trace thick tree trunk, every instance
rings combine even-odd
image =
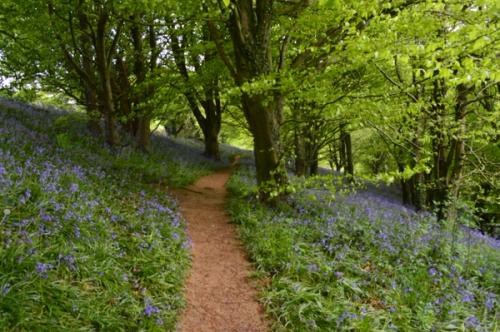
[[[273,138],[276,137],[277,123],[272,110],[263,106],[263,96],[257,95],[250,96],[243,92],[242,97],[242,105],[254,139],[254,152],[257,176],[257,181],[263,190],[261,190],[262,198],[265,200],[277,192],[282,185],[286,183],[287,179],[285,170],[280,163],[279,149],[278,144]]]
[[[207,157],[215,160],[219,160],[221,159],[219,147],[218,136],[218,132],[212,129],[213,130],[208,130],[204,131],[204,146],[205,144],[204,155]]]
[[[105,131],[106,139],[107,143],[111,146],[115,146],[118,142],[117,134],[116,132],[115,115],[111,83],[108,70],[101,73],[103,81],[104,89],[102,93],[101,100],[105,116]]]
[[[273,66],[271,48],[271,35],[273,16],[273,1],[265,0],[258,0],[254,2],[245,0],[233,2],[227,26],[230,32],[234,54],[234,65],[229,59],[222,46],[222,41],[213,23],[209,22],[209,27],[222,60],[225,62],[237,85],[241,87],[245,84],[269,74],[273,71]],[[263,93],[255,91],[251,94],[244,92],[241,97],[242,108],[254,140],[254,150],[257,179],[260,189],[261,198],[265,201],[273,201],[276,196],[284,194],[282,189],[287,182],[287,176],[284,166],[280,161],[280,110],[277,103],[273,101],[275,93],[268,91]]]
[[[203,109],[205,110],[205,115],[203,123],[203,130],[205,145],[205,149],[204,153],[206,157],[216,160],[220,160],[219,140],[218,139],[221,127],[222,107],[220,102],[218,89],[213,87],[217,85],[215,83],[214,86],[206,86],[206,100],[202,102]]]
[[[317,150],[315,149],[312,151],[310,151],[309,168],[309,174],[312,175],[317,175],[319,170],[319,155]]]

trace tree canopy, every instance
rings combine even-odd
[[[404,203],[420,209],[434,210],[441,220],[455,217],[458,210],[466,207],[472,209],[484,229],[493,232],[500,213],[499,171],[500,161],[499,132],[500,52],[499,3],[491,0],[456,1],[424,0],[373,1],[315,0],[206,0],[202,1],[106,0],[4,0],[0,5],[0,74],[11,82],[3,87],[4,93],[21,95],[21,91],[32,90],[61,94],[73,100],[86,111],[89,127],[111,146],[119,146],[125,137],[132,137],[135,145],[147,153],[153,123],[163,123],[171,134],[178,134],[192,118],[191,135],[198,131],[205,143],[205,156],[219,159],[220,132],[235,130],[223,128],[225,123],[239,123],[250,133],[261,200],[278,201],[290,191],[287,168],[302,176],[314,175],[325,165],[348,175],[352,182],[361,177],[399,182]]]

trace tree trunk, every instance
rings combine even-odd
[[[408,179],[401,178],[400,181],[402,197],[402,203],[405,205],[412,205],[412,194],[411,181]],[[401,174],[403,172],[405,168],[405,164],[402,163],[398,161],[398,170]]]
[[[354,172],[353,156],[352,151],[352,144],[351,137],[350,133],[346,133],[345,139],[346,151],[346,155],[347,159],[346,162],[347,168],[346,170],[348,174],[353,178]]]
[[[117,95],[119,95],[119,101],[118,99],[120,116],[123,120],[121,122],[123,126],[130,135],[136,136],[138,132],[138,123],[137,119],[135,115],[132,111],[132,104],[131,95],[132,89],[129,80],[130,73],[126,61],[124,61],[123,56],[118,56],[116,60],[116,65],[118,73],[117,91]]]
[[[309,175],[317,175],[319,170],[319,155],[318,151],[314,148],[312,148],[309,154],[310,154],[309,165]]]
[[[307,170],[306,155],[304,138],[301,132],[298,128],[295,128],[294,140],[295,156],[295,174],[298,176],[303,176],[307,175]]]
[[[447,162],[448,164],[448,181],[450,189],[450,195],[451,203],[448,212],[448,220],[455,220],[457,216],[457,208],[456,203],[459,198],[461,186],[460,179],[463,167],[463,160],[465,153],[465,144],[464,137],[466,132],[465,117],[465,113],[468,89],[464,84],[459,84],[457,87],[457,97],[455,109],[455,120],[457,127],[457,132],[452,136],[450,149]]]
[[[95,90],[86,86],[85,91],[85,99],[87,118],[87,127],[93,135],[99,136],[101,135],[100,116],[97,106],[97,94]]]
[[[95,79],[95,73],[92,61],[92,56],[91,39],[88,34],[88,19],[86,14],[80,9],[83,2],[79,3],[78,18],[80,33],[79,38],[82,56],[82,65],[83,75],[80,75],[82,84],[84,88],[84,100],[88,119],[87,122],[87,126],[90,131],[97,136],[99,136],[103,133],[100,125],[100,114],[98,110],[98,97],[96,89],[97,83]]]
[[[280,163],[278,143],[274,140],[277,123],[276,119],[274,118],[273,111],[263,106],[263,96],[259,95],[254,95],[250,96],[243,92],[242,97],[242,104],[254,140],[254,152],[257,176],[257,181],[261,188],[262,199],[266,200],[279,192],[279,188],[287,182],[286,172]]]
[[[134,63],[133,70],[137,80],[136,84],[138,88],[139,92],[136,92],[134,97],[134,111],[137,123],[137,131],[135,134],[137,144],[142,151],[149,151],[150,147],[150,137],[151,133],[150,128],[150,112],[151,114],[150,107],[147,103],[147,99],[153,94],[153,90],[150,85],[144,86],[146,79],[148,67],[146,65],[146,61],[144,53],[142,30],[139,22],[140,18],[140,14],[135,14],[130,18],[133,22],[131,29],[131,36],[134,49]],[[151,44],[151,39],[156,39],[153,32],[150,31],[150,43],[154,48],[155,44]],[[151,52],[154,53],[156,49],[152,49]]]
[[[204,146],[205,144],[204,155],[207,157],[215,160],[219,160],[221,159],[219,147],[218,137],[218,133],[213,129],[207,128],[207,130],[203,132],[204,134]]]
[[[138,127],[137,136],[136,134],[138,144],[140,148],[144,151],[149,152],[150,146],[150,141],[151,131],[150,126],[151,122],[150,118],[146,114],[142,114],[138,119]]]
[[[190,75],[186,65],[186,56],[185,52],[186,44],[186,37],[180,38],[172,22],[170,29],[170,35],[172,49],[176,66],[180,74],[187,86],[183,93],[196,120],[203,133],[205,146],[204,155],[215,160],[220,160],[219,142],[218,138],[221,126],[222,108],[220,97],[220,92],[218,87],[219,79],[217,75],[203,85],[204,96],[201,96],[191,82]],[[211,50],[207,50],[204,55],[204,61],[211,61],[216,57],[216,53]],[[204,40],[209,41],[212,39],[207,29],[203,30]],[[200,72],[202,63],[200,62],[195,65],[196,72]]]
[[[354,167],[353,163],[351,135],[345,129],[346,124],[341,124],[340,129],[340,152],[341,162],[343,166],[344,170],[344,174],[349,175],[351,179],[353,179]]]
[[[235,81],[236,85],[240,87],[271,73],[273,69],[271,46],[271,35],[273,16],[273,1],[266,0],[248,1],[250,0],[232,2],[231,11],[227,24],[232,42],[234,58],[232,63],[224,50],[223,42],[214,23],[209,21],[209,28],[220,56],[228,68]],[[261,92],[254,91],[250,94],[244,91],[241,96],[242,108],[254,140],[254,150],[256,171],[261,197],[265,201],[272,202],[276,196],[283,195],[283,188],[287,181],[287,176],[284,166],[280,161],[280,110],[275,101],[275,93],[271,91]]]
[[[423,179],[423,175],[420,173],[416,174],[414,174],[410,180],[411,186],[410,185],[411,195],[411,204],[418,210],[422,209],[423,207],[423,200],[424,202],[422,191]]]
[[[315,160],[312,160],[309,166],[309,175],[318,175],[319,169],[319,164],[317,159],[313,159]]]
[[[101,107],[104,113],[105,123],[105,134],[107,143],[111,146],[115,146],[118,142],[115,125],[115,114],[113,96],[111,81],[110,65],[107,52],[105,45],[105,37],[106,39],[105,29],[108,18],[107,14],[103,12],[100,15],[98,19],[95,50],[96,48],[96,58],[101,88],[100,99]]]

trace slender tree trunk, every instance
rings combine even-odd
[[[145,151],[149,151],[150,143],[151,129],[150,131],[151,121],[147,114],[143,114],[139,117],[138,122],[138,129],[136,137],[137,137],[137,141],[139,145],[139,147]]]
[[[346,124],[340,124],[340,140],[341,162],[343,166],[344,170],[344,174],[348,174],[352,180],[354,173],[354,169],[352,152],[352,148],[351,135],[345,129]]]
[[[352,147],[351,134],[347,132],[345,135],[346,156],[346,168],[347,174],[349,174],[352,178],[354,174],[354,167],[353,160]]]
[[[82,84],[84,88],[84,100],[88,119],[87,122],[87,126],[90,131],[98,137],[103,133],[100,125],[100,120],[101,116],[98,110],[98,95],[96,89],[97,83],[95,79],[95,73],[92,61],[92,56],[91,39],[88,33],[89,28],[87,15],[80,9],[83,4],[83,0],[81,0],[78,9],[78,20],[80,32],[79,38],[82,56],[82,69],[84,75],[80,75]]]
[[[122,124],[130,135],[136,136],[138,131],[138,122],[136,117],[132,111],[132,104],[131,95],[132,89],[129,80],[130,73],[126,61],[124,61],[123,56],[118,56],[116,61],[117,63],[118,79],[117,86],[119,98],[119,108],[120,116],[125,120],[121,120]]]
[[[295,160],[295,174],[298,176],[303,176],[307,175],[306,152],[304,138],[302,132],[298,126],[294,130],[294,138]]]
[[[115,125],[115,113],[111,80],[111,75],[107,51],[105,45],[105,30],[108,19],[107,13],[101,13],[98,20],[96,39],[96,59],[101,86],[100,103],[102,104],[102,108],[104,112],[106,141],[111,146],[115,146],[118,142]]]
[[[205,82],[203,88],[205,96],[201,96],[194,87],[186,87],[184,93],[190,108],[195,118],[203,133],[205,146],[204,155],[209,158],[216,160],[220,160],[219,142],[218,138],[221,126],[222,108],[218,85],[219,79],[217,76],[209,82]],[[188,85],[192,84],[186,64],[185,43],[185,37],[182,38],[182,43],[175,28],[172,23],[170,30],[171,45],[176,66],[185,83]],[[212,61],[216,56],[216,52],[209,50],[204,53],[204,61]],[[204,40],[209,41],[212,39],[207,28],[204,31]],[[197,63],[194,68],[199,71],[202,63]]]
[[[97,107],[98,101],[97,93],[94,89],[89,86],[85,85],[85,94],[84,98],[85,102],[87,117],[87,127],[91,133],[97,136],[101,135],[102,132],[100,124],[100,115]]]
[[[429,205],[435,208],[438,220],[443,221],[446,216],[447,207],[446,206],[449,196],[449,185],[447,175],[449,165],[446,156],[447,130],[448,124],[444,122],[446,107],[443,103],[443,99],[445,92],[444,82],[441,80],[434,80],[432,99],[433,103],[432,110],[432,118],[431,131],[433,138],[433,146],[434,150],[433,157],[433,168],[431,172],[432,180],[432,187],[430,191],[430,200]]]
[[[460,193],[460,178],[462,174],[463,164],[463,157],[465,154],[465,145],[464,138],[466,130],[465,121],[465,110],[466,106],[468,89],[463,83],[457,86],[457,99],[455,109],[455,121],[458,127],[456,132],[452,139],[451,150],[448,157],[448,179],[450,190],[450,194],[451,202],[448,213],[448,219],[455,220],[457,216],[457,209],[456,202],[458,201]]]
[[[135,94],[134,107],[135,115],[137,123],[137,131],[135,134],[137,145],[144,151],[149,151],[150,147],[150,137],[151,133],[150,126],[150,122],[151,112],[147,104],[147,100],[153,93],[152,88],[144,86],[148,69],[146,65],[146,60],[144,55],[143,38],[141,27],[138,22],[140,18],[140,15],[136,14],[131,17],[133,23],[131,29],[131,35],[134,48],[134,73],[137,79],[136,83],[140,91]],[[156,52],[153,48],[151,52]],[[151,38],[155,38],[153,34]],[[149,34],[154,33],[150,31]]]
[[[318,152],[317,150],[313,150],[311,154],[311,158],[309,164],[309,174],[312,175],[317,175],[319,170],[319,159]]]
[[[402,196],[402,200],[403,204],[408,205],[412,205],[412,197],[411,184],[409,180],[407,179],[401,178],[400,181]],[[405,164],[398,162],[398,171],[402,173],[403,172],[405,168]]]

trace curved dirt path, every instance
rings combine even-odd
[[[224,186],[230,175],[230,169],[225,169],[201,178],[194,184],[186,188],[174,190],[174,194],[179,202],[180,210],[187,222],[189,234],[193,242],[192,254],[193,258],[191,273],[188,279],[186,289],[187,307],[181,318],[178,330],[182,332],[201,332],[206,331],[225,332],[268,331],[267,324],[261,307],[257,300],[257,292],[250,282],[248,276],[251,271],[251,266],[246,258],[241,245],[236,238],[236,231],[224,209],[226,190]]]

